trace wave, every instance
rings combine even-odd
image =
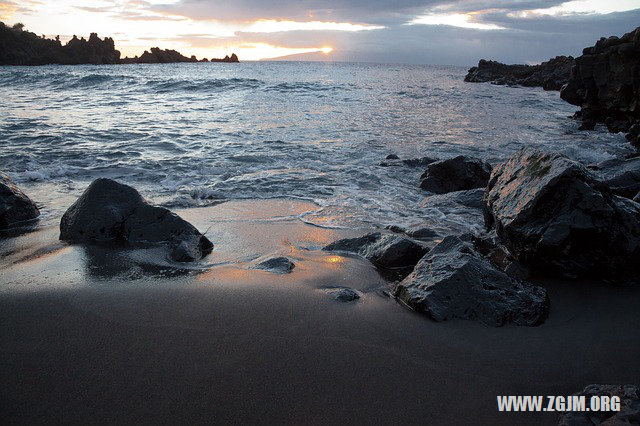
[[[158,93],[183,92],[212,92],[219,91],[223,89],[253,89],[261,87],[266,83],[258,79],[234,78],[220,79],[190,80],[185,79],[181,80],[164,80],[156,79],[147,81],[144,85]]]

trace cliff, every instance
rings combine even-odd
[[[640,147],[640,27],[620,37],[601,38],[594,46],[585,48],[582,55],[575,60],[575,66],[572,71],[568,83],[561,91],[561,98],[566,101],[581,108],[576,116],[584,121],[581,128],[589,130],[594,128],[597,122],[603,122],[611,132],[626,132],[629,140]]]
[[[490,82],[494,84],[505,85],[520,85],[530,87],[542,87],[546,90],[560,90],[563,85],[569,80],[570,72],[574,64],[574,58],[565,56],[559,56],[537,65],[509,65],[494,61],[480,60],[478,66],[471,68],[465,78],[465,82]]]
[[[115,49],[113,39],[109,38],[100,39],[95,32],[91,34],[87,41],[83,38],[79,39],[75,36],[63,46],[59,38],[53,39],[38,36],[34,33],[24,30],[22,25],[17,24],[10,28],[0,21],[0,65],[35,65],[58,64],[68,65],[83,64],[115,64],[119,62],[120,52]]]
[[[128,58],[120,58],[120,52],[115,49],[114,40],[108,37],[101,39],[93,32],[87,40],[75,36],[64,45],[60,42],[59,37],[50,39],[25,30],[20,23],[10,27],[0,21],[0,65],[39,65],[58,64],[63,65],[96,64],[165,63],[196,62],[209,62],[206,58],[199,61],[195,56],[187,57],[174,50],[155,47],[143,53],[140,57]],[[233,54],[221,59],[211,58],[210,62],[239,62],[238,57]]]

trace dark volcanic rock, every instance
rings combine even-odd
[[[289,273],[295,268],[295,264],[291,260],[286,257],[277,257],[275,258],[271,258],[261,262],[253,266],[252,265],[252,269],[257,269],[264,270],[275,273],[284,274]]]
[[[356,300],[360,298],[360,294],[357,291],[347,287],[337,287],[333,288],[326,288],[322,290],[329,294],[336,300],[342,302],[351,302]]]
[[[621,37],[601,38],[594,46],[583,49],[583,55],[577,58],[569,80],[566,86],[562,88],[561,98],[574,105],[581,107],[583,121],[590,120],[589,126],[583,128],[592,129],[591,122],[606,122],[608,129],[613,132],[628,131],[633,124],[640,122],[640,27]]]
[[[494,61],[480,60],[478,66],[471,68],[465,78],[465,82],[491,82],[495,84],[506,85],[520,85],[530,87],[542,87],[546,90],[560,90],[563,85],[568,81],[571,70],[574,64],[573,57],[559,56],[537,65],[507,65]]]
[[[165,208],[149,205],[134,188],[108,179],[101,178],[94,181],[74,204],[63,215],[60,225],[60,239],[72,242],[107,242],[112,241],[125,242],[137,245],[166,245],[170,250],[170,256],[174,261],[185,262],[199,259],[212,252],[213,244],[192,225]]]
[[[488,163],[476,158],[465,156],[458,156],[453,158],[439,161],[429,164],[426,171],[421,177],[421,188],[437,194],[463,190],[467,190],[486,186],[491,172],[491,167]]]
[[[107,37],[101,40],[96,33],[92,33],[87,41],[83,38],[78,39],[75,35],[63,46],[59,39],[48,39],[24,30],[20,23],[10,28],[0,21],[0,65],[35,65],[58,64],[68,65],[83,64],[117,64],[120,58],[120,52],[115,49],[113,39]]]
[[[589,400],[593,397],[609,397],[609,401],[612,396],[616,396],[620,398],[620,405],[619,410],[615,411],[610,407],[610,411],[570,411],[560,417],[559,426],[584,426],[599,425],[603,426],[626,425],[640,424],[640,391],[637,385],[603,385],[593,384],[584,388],[583,391],[573,395],[585,397],[585,409],[590,406]]]
[[[492,326],[500,326],[511,323],[518,325],[534,326],[543,322],[548,312],[549,301],[545,289],[516,280],[496,268],[476,251],[471,243],[463,241],[457,236],[447,236],[444,240],[433,248],[416,266],[413,272],[398,285],[394,293],[395,297],[413,309],[437,321],[457,319],[477,320]]]
[[[37,218],[40,213],[35,203],[20,190],[11,179],[11,178],[3,173],[0,173],[0,229],[5,229],[13,224]]]
[[[640,190],[640,157],[625,159],[614,159],[605,161],[598,164],[595,172],[602,181],[609,186],[612,191],[616,194],[628,198],[633,198]]]
[[[414,266],[427,251],[427,248],[411,240],[397,235],[376,233],[372,233],[362,237],[350,239],[339,240],[332,243],[322,249],[326,251],[342,251],[357,254],[369,260],[375,265],[382,268],[404,268]]]
[[[530,265],[537,272],[554,272],[569,276],[599,277],[617,281],[624,281],[637,276],[637,269],[634,265],[640,264],[640,205],[630,200],[614,195],[608,187],[600,182],[582,165],[559,154],[544,153],[533,150],[522,150],[494,169],[485,196],[485,221],[488,228],[494,227],[502,243],[519,262]]]

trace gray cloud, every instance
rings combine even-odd
[[[255,33],[239,32],[233,37],[221,38],[203,34],[182,34],[169,39],[184,42],[194,47],[215,47],[231,43],[266,43],[288,47],[315,47],[329,45],[335,48],[332,58],[337,60],[464,65],[473,65],[481,58],[490,58],[513,63],[539,62],[561,54],[579,55],[584,47],[591,45],[601,36],[620,35],[635,28],[640,21],[640,9],[627,12],[604,14],[576,14],[561,16],[514,17],[510,12],[547,8],[559,5],[567,0],[294,0],[236,0],[229,2],[210,0],[182,0],[174,4],[154,5],[142,0],[130,0],[131,10],[126,19],[150,19],[141,12],[157,12],[155,19],[166,19],[163,14],[197,20],[248,21],[259,19],[286,19],[303,21],[316,20],[384,25],[385,29],[357,32],[319,31],[299,31],[268,33]],[[474,22],[498,25],[506,29],[491,31],[444,26],[406,25],[412,19],[429,11],[455,13],[482,12],[474,15]]]

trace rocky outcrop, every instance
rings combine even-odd
[[[491,165],[477,158],[465,156],[461,155],[447,160],[442,160],[429,164],[426,171],[421,177],[421,188],[434,193],[441,194],[456,191],[467,190],[486,186],[491,172]]]
[[[174,50],[163,50],[156,47],[144,52],[140,57],[128,58],[120,58],[120,52],[115,49],[114,40],[108,37],[101,39],[95,33],[91,33],[87,40],[73,36],[64,46],[58,37],[50,39],[25,30],[23,26],[19,23],[10,28],[0,21],[0,65],[46,65],[51,64],[70,65],[91,64],[95,65],[108,64],[198,62],[196,56],[186,57]],[[220,59],[202,60],[202,62],[239,62],[237,55],[233,54]]]
[[[126,243],[138,246],[167,246],[170,258],[179,262],[187,262],[200,259],[212,252],[213,244],[192,225],[167,209],[148,204],[134,188],[109,179],[102,178],[94,181],[74,204],[63,215],[60,225],[60,240],[82,243],[95,242],[113,242]]]
[[[586,411],[574,409],[561,416],[558,426],[573,426],[596,425],[607,426],[640,424],[640,389],[635,385],[603,385],[593,384],[584,388],[584,390],[573,395],[585,398],[585,408],[591,408],[591,411]],[[601,404],[605,401],[609,402],[608,410],[601,406],[596,410],[590,403],[592,397],[597,397]],[[611,406],[611,398],[615,396],[619,398],[619,406]]]
[[[598,164],[593,168],[595,173],[599,179],[609,186],[613,193],[623,197],[632,199],[640,190],[640,157],[635,157],[626,159],[615,159],[607,160]]]
[[[601,38],[594,46],[585,48],[582,55],[576,59],[568,82],[561,92],[561,98],[568,102],[581,108],[576,116],[584,121],[582,129],[592,129],[596,122],[605,123],[610,131],[630,133],[628,139],[635,144],[640,144],[638,133],[630,132],[630,128],[635,124],[640,123],[640,26],[633,31],[620,37]]]
[[[78,39],[75,35],[64,46],[59,39],[48,39],[24,30],[22,25],[17,24],[11,28],[0,21],[0,65],[36,65],[59,64],[65,65],[88,64],[118,64],[120,57],[120,52],[115,49],[113,39],[109,38],[100,39],[96,33],[92,33],[87,41],[83,38]]]
[[[268,271],[273,273],[284,274],[290,273],[295,267],[295,264],[291,260],[286,257],[280,257],[270,258],[260,262],[250,268]]]
[[[233,53],[230,58],[228,55],[221,59],[212,58],[211,60],[206,59],[198,60],[195,56],[187,57],[175,50],[167,49],[161,49],[157,47],[153,47],[149,51],[145,51],[140,57],[136,56],[132,58],[126,57],[121,60],[120,63],[127,64],[145,64],[168,63],[178,63],[213,62],[239,62],[238,57]]]
[[[16,223],[34,219],[38,217],[40,213],[35,203],[18,188],[8,175],[0,172],[0,229],[5,229]]]
[[[377,233],[372,233],[358,238],[346,239],[335,241],[322,249],[326,251],[334,251],[351,253],[359,255],[369,260],[375,265],[379,267],[388,269],[413,267],[428,250],[426,247],[411,240],[398,235]]]
[[[546,90],[560,90],[565,83],[569,80],[570,73],[574,63],[574,57],[559,56],[537,65],[508,65],[494,61],[480,60],[478,66],[470,68],[464,80],[467,82],[489,82],[500,85],[518,85],[530,87],[542,87]]]
[[[529,149],[524,149],[493,170],[485,195],[485,221],[488,228],[494,228],[501,242],[519,262],[529,265],[536,271],[547,273],[558,273],[568,277],[583,276],[619,281],[624,281],[637,278],[636,265],[640,263],[640,205],[630,200],[614,195],[606,185],[600,182],[582,165],[559,154],[545,153]]]
[[[507,324],[531,326],[541,324],[547,316],[549,300],[545,289],[516,280],[496,268],[476,251],[471,243],[454,236],[447,236],[426,255],[422,259],[416,266],[413,272],[396,287],[394,295],[397,299],[413,309],[437,321],[455,319],[476,320],[491,326],[501,326]]]

